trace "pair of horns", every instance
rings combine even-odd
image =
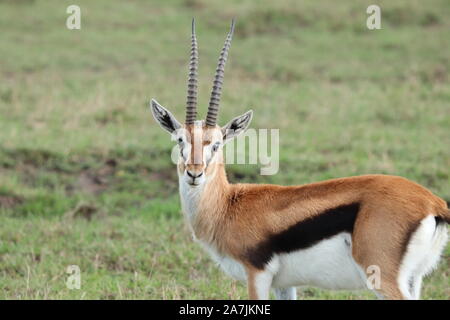
[[[224,76],[224,71],[233,35],[235,22],[233,18],[231,25],[230,30],[227,36],[223,47],[220,54],[213,83],[213,84],[206,120],[206,125],[210,127],[215,127],[217,120],[220,100]],[[192,23],[191,50],[188,81],[187,99],[186,118],[186,124],[193,124],[196,119],[197,111],[197,91],[198,87],[197,83],[198,67],[198,50],[197,41],[195,33],[195,21],[193,18]]]

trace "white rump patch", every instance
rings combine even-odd
[[[399,273],[398,280],[399,287],[403,295],[408,299],[419,299],[421,286],[422,277],[431,272],[437,265],[441,254],[447,242],[447,228],[446,224],[440,224],[437,228],[434,215],[429,215],[421,221],[420,225],[411,237],[405,254],[402,261]]]

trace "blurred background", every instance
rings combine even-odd
[[[223,275],[191,238],[182,218],[178,197],[176,170],[169,157],[173,143],[154,121],[148,107],[151,98],[155,98],[183,121],[184,117],[191,18],[196,17],[200,57],[199,80],[199,117],[205,116],[216,62],[232,17],[238,21],[227,67],[219,121],[220,125],[251,108],[255,111],[252,128],[280,128],[280,170],[275,176],[260,176],[258,165],[228,165],[229,181],[300,184],[338,177],[374,173],[401,175],[421,184],[448,201],[450,197],[450,108],[450,36],[450,2],[445,0],[419,1],[298,1],[290,0],[249,2],[216,0],[122,1],[0,0],[0,299],[238,299],[247,297],[245,287]],[[448,299],[450,295],[449,274],[450,246],[448,246],[438,270],[425,280],[423,299]],[[299,299],[374,299],[370,292],[334,292],[305,287],[299,291]],[[381,30],[368,30],[366,9],[371,3],[381,6]],[[81,289],[72,291],[66,287],[67,265],[79,265],[81,272]],[[81,7],[81,30],[68,30],[66,8],[73,3]]]

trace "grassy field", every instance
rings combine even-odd
[[[242,299],[247,297],[245,286],[224,276],[191,238],[182,218],[178,197],[176,171],[170,160],[171,140],[153,120],[148,108],[149,100],[154,97],[183,120],[189,48],[190,19],[196,16],[200,55],[200,116],[204,116],[217,57],[232,17],[237,17],[236,34],[227,68],[220,123],[251,108],[255,111],[252,128],[280,128],[280,171],[274,176],[260,176],[258,165],[235,165],[227,167],[230,181],[300,184],[337,177],[373,173],[401,175],[422,184],[445,199],[450,200],[450,55],[450,3],[446,0],[420,1],[376,1],[382,8],[382,30],[369,31],[366,27],[366,7],[375,1],[268,1],[259,1],[257,6],[248,2],[215,0],[125,1],[31,1],[0,0],[0,299]],[[423,294],[424,299],[450,299],[450,245],[439,267],[425,282]],[[368,292],[334,292],[310,288],[299,289],[299,299],[373,299],[374,295]],[[82,8],[82,30],[71,30],[65,28],[66,7],[74,2]],[[70,290],[65,286],[67,265],[78,265],[81,270],[81,290]]]

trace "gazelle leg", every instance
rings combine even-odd
[[[389,281],[384,281],[384,283],[382,283],[381,290],[379,290],[379,291],[385,299],[392,300],[406,300],[410,298],[406,293],[402,292],[398,285],[395,281],[387,282]]]
[[[422,275],[418,275],[412,278],[412,286],[411,291],[412,299],[417,300],[421,299],[420,298],[421,289],[422,285]]]
[[[297,295],[296,288],[294,287],[290,287],[286,288],[276,288],[274,289],[275,295],[277,300],[295,300],[297,299]]]
[[[268,300],[273,277],[273,275],[270,271],[264,270],[247,270],[248,276],[248,284],[249,300]]]

